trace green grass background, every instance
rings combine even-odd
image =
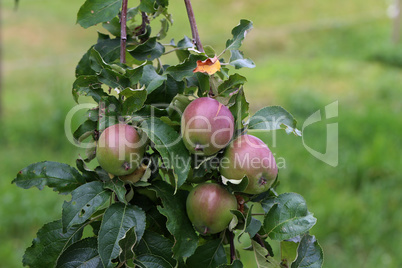
[[[305,144],[321,152],[325,152],[326,123],[339,123],[339,166],[331,167],[313,157],[303,146],[301,138],[279,132],[274,145],[271,137],[267,137],[271,149],[285,160],[286,167],[280,170],[281,185],[278,189],[279,193],[290,191],[302,194],[318,220],[311,232],[317,237],[325,252],[325,267],[402,267],[402,215],[401,211],[402,197],[401,117],[402,107],[402,44],[394,45],[390,42],[391,23],[385,14],[389,1],[359,0],[320,1],[304,0],[272,1],[250,0],[204,0],[193,3],[203,44],[210,44],[218,51],[222,50],[232,28],[243,18],[253,20],[255,28],[248,35],[243,45],[244,54],[253,59],[258,67],[254,69],[242,69],[239,73],[249,78],[245,89],[252,112],[268,105],[282,105],[299,120],[299,128],[312,113],[335,101],[339,101],[339,117],[311,125],[304,130]],[[36,189],[23,190],[10,183],[19,170],[31,163],[48,160],[72,164],[80,151],[68,142],[64,133],[64,117],[74,105],[71,94],[75,65],[96,38],[96,29],[84,30],[75,24],[75,15],[83,1],[39,0],[21,0],[18,12],[13,11],[13,0],[2,1],[1,16],[2,60],[2,114],[0,129],[0,267],[21,267],[21,257],[42,224],[61,217],[61,205],[65,198],[47,189],[40,191]],[[178,39],[185,35],[191,35],[182,1],[170,1],[175,23],[169,36]],[[244,267],[254,267],[250,255],[244,254],[249,261]]]

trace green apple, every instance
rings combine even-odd
[[[102,133],[97,143],[96,157],[101,167],[108,172],[117,176],[127,175],[133,173],[139,166],[145,152],[146,142],[146,137],[142,138],[133,126],[125,124],[118,124],[107,127]]]

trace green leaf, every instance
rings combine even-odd
[[[73,134],[74,139],[79,142],[81,142],[94,133],[97,128],[97,121],[87,120],[85,122],[81,124]]]
[[[194,254],[187,259],[186,263],[188,267],[197,268],[214,268],[226,263],[227,263],[227,259],[225,251],[222,242],[223,242],[221,238],[215,240],[209,241],[202,245],[197,248]]]
[[[104,267],[112,267],[112,260],[118,256],[120,252],[120,247],[118,243],[126,234],[134,226],[137,237],[137,241],[141,239],[145,229],[146,215],[139,207],[131,205],[125,205],[121,203],[114,203],[105,212],[99,232],[98,243],[98,250]]]
[[[147,98],[147,91],[145,90],[133,90],[129,88],[128,88],[123,91],[125,91],[129,90],[131,92],[126,92],[125,95],[126,95],[130,94],[128,98],[124,100],[122,108],[122,113],[125,114],[131,114],[141,109],[143,106]]]
[[[230,96],[236,92],[240,90],[241,86],[248,80],[245,77],[240,75],[236,73],[236,74],[230,76],[228,80],[224,81],[223,83],[218,86],[218,92],[220,96]]]
[[[143,105],[145,106],[141,109],[133,113],[131,120],[134,122],[141,122],[146,118],[152,118],[159,117],[168,116],[167,110],[165,109],[160,109],[152,105]]]
[[[187,59],[188,59],[191,54],[190,53],[187,49],[179,49],[175,51],[175,53],[180,63],[182,63]]]
[[[57,260],[60,254],[69,246],[80,239],[82,235],[82,230],[81,226],[76,226],[72,228],[67,232],[63,233],[61,220],[56,221],[52,222],[46,224],[38,231],[37,236],[32,242],[32,246],[27,249],[23,257],[23,265],[28,266],[32,268],[36,268],[51,267],[55,266]]]
[[[167,218],[167,228],[174,237],[175,239],[175,243],[172,250],[175,258],[178,259],[191,256],[197,248],[198,238],[190,221],[187,215],[186,208],[187,192],[183,190],[178,190],[174,195],[174,188],[165,182],[161,181],[155,181],[151,187],[156,191],[157,195],[162,201],[163,207],[158,206],[158,211]]]
[[[316,221],[312,214],[308,212],[306,202],[301,195],[294,193],[284,193],[275,198],[271,198],[263,201],[261,204],[265,212],[267,213],[264,220],[263,228],[271,239],[276,240],[285,240],[296,236],[305,233],[315,225]]]
[[[126,72],[126,69],[116,64],[110,64],[106,63],[99,52],[94,48],[90,51],[90,56],[89,58],[92,69],[97,72],[99,81],[113,88],[118,88],[121,90],[131,86],[131,80],[125,76]]]
[[[158,34],[157,35],[157,39],[160,40],[165,38],[169,29],[169,24],[167,19],[164,18],[160,20],[161,24],[161,28]]]
[[[267,249],[266,249],[260,245],[260,244],[253,240],[251,240],[251,244],[253,249],[254,255],[256,262],[257,267],[260,268],[269,268],[267,260],[268,253]],[[278,268],[280,268],[279,266]]]
[[[98,174],[93,170],[89,169],[84,162],[84,160],[79,156],[78,160],[77,158],[76,160],[76,164],[77,168],[82,174],[86,181],[87,182],[95,181],[100,180],[100,178]]]
[[[83,55],[78,64],[75,71],[77,77],[84,75],[84,76],[95,75],[95,71],[91,68],[91,64],[90,59],[91,51],[94,49],[99,52],[104,61],[108,63],[113,62],[120,58],[120,38],[115,38],[113,39],[98,39],[97,43],[93,46]]]
[[[92,146],[88,146],[85,151],[85,155],[87,157],[83,160],[86,162],[89,162],[96,158],[96,142],[93,142]],[[93,181],[93,179],[89,179],[88,181],[88,177],[86,177],[86,181],[89,182],[89,181]]]
[[[190,103],[191,101],[190,97],[185,95],[179,94],[177,94],[172,100],[169,105],[168,109],[169,117],[172,118],[178,122],[181,120],[181,116],[186,108]]]
[[[238,50],[231,50],[231,56],[229,62],[229,64],[233,66],[237,69],[239,69],[245,67],[249,68],[253,68],[255,67],[255,63],[250,59],[245,59],[242,52]]]
[[[280,129],[285,129],[287,133],[293,132],[296,135],[301,136],[301,132],[296,127],[297,122],[294,118],[290,113],[280,106],[269,106],[264,108],[263,108],[258,111],[251,117],[248,125],[249,129],[255,129],[266,130],[270,131]]]
[[[160,75],[156,72],[155,68],[151,65],[145,65],[143,68],[143,73],[141,78],[139,81],[141,85],[145,85],[146,86],[146,90],[148,94],[152,93],[152,92],[163,84],[163,82],[167,80],[167,77],[164,75]]]
[[[190,165],[187,160],[190,159],[190,155],[183,142],[179,134],[170,126],[165,123],[161,120],[157,118],[151,118],[143,121],[140,127],[148,136],[151,141],[155,144],[155,148],[161,155],[164,163],[167,168],[172,168],[174,172],[177,176],[175,187],[176,191],[186,180],[190,169]]]
[[[82,27],[87,28],[94,25],[98,23],[109,21],[115,17],[119,12],[122,5],[122,0],[87,0],[81,7],[77,15],[77,21]]]
[[[253,217],[252,216],[252,209],[254,205],[251,205],[246,217],[245,229],[243,230],[248,233],[250,233],[249,234],[251,238],[254,237],[261,228],[262,224],[261,221],[258,220]]]
[[[158,42],[157,41],[157,37],[152,37],[145,42],[139,45],[133,49],[128,52],[136,59],[141,61],[145,61],[146,60],[151,61],[155,59],[160,57],[165,51],[165,49],[163,45]]]
[[[244,91],[242,88],[236,95],[232,96],[230,100],[228,105],[231,112],[234,117],[235,121],[235,130],[240,130],[244,128],[245,126],[245,121],[249,115],[249,104],[246,99],[245,96]]]
[[[279,262],[270,256],[268,250],[260,245],[260,244],[253,240],[251,240],[251,242],[256,262],[257,267],[260,268],[282,268],[282,267]]]
[[[134,261],[139,267],[144,268],[174,268],[174,266],[173,266],[163,258],[161,256],[149,254],[145,254],[138,256]]]
[[[134,247],[137,242],[137,237],[135,232],[135,228],[133,227],[128,230],[124,236],[119,242],[119,247],[121,248],[121,252],[119,255],[120,262],[124,262],[133,259],[135,255],[134,252]]]
[[[92,121],[97,122],[99,117],[99,107],[93,107],[95,108],[88,109],[85,114],[85,117]]]
[[[314,236],[308,235],[310,234],[305,234],[302,238],[297,250],[297,256],[296,260],[292,263],[291,268],[321,268],[323,263],[323,251],[321,247],[318,243]]]
[[[115,61],[120,58],[120,38],[116,38],[114,39],[100,40],[94,47],[94,48],[101,56],[105,63],[110,63]]]
[[[191,54],[184,62],[177,65],[168,67],[165,72],[165,74],[169,74],[177,81],[182,81],[185,77],[189,77],[194,75],[193,71],[197,66],[197,61],[200,60],[205,60],[206,56],[201,55],[197,55]]]
[[[113,19],[107,22],[105,22],[102,24],[103,28],[104,28],[110,32],[113,35],[117,37],[120,37],[121,35],[121,26],[120,21],[118,17],[114,17]]]
[[[237,216],[237,218],[241,220],[236,229],[240,229],[240,232],[238,236],[239,242],[241,237],[245,232],[249,233],[250,238],[253,238],[261,228],[262,225],[260,221],[252,217],[252,213],[253,207],[255,205],[251,205],[247,212],[246,218],[245,216],[244,218],[244,214],[239,211],[231,211],[233,214]]]
[[[98,236],[101,224],[101,219],[99,220],[97,220],[90,223],[90,225],[92,229],[93,234],[96,236]],[[105,210],[107,209],[103,209],[103,213]]]
[[[60,256],[57,262],[56,268],[83,268],[87,267],[96,268],[103,268],[103,267],[97,248],[97,240],[95,237],[91,237],[79,241],[69,246]]]
[[[188,48],[192,48],[194,45],[192,41],[189,37],[185,36],[184,37],[184,38],[180,40],[177,44],[178,49],[179,48],[184,48],[182,49]]]
[[[172,248],[174,243],[170,240],[159,234],[146,230],[141,240],[136,247],[135,250],[136,255],[139,256],[147,254],[153,255],[161,257],[171,265],[168,267],[175,267],[177,262],[177,261],[172,258]]]
[[[204,157],[196,155],[191,155],[192,159],[192,169],[193,173],[189,175],[189,179],[191,178],[193,183],[195,178],[196,181],[197,179],[203,181],[207,180],[208,176],[210,177],[215,176],[220,176],[218,173],[219,164],[219,160],[216,155],[215,155]],[[231,191],[235,191],[233,187]]]
[[[55,191],[57,191],[61,194],[65,194],[69,193],[81,185],[85,183],[84,177],[74,168],[66,164],[47,161],[32,164],[27,167],[23,169],[18,173],[16,178],[11,182],[16,184],[17,186],[26,189],[33,187],[37,187],[41,191],[45,185],[51,188]]]
[[[62,214],[63,230],[65,232],[70,229],[73,225],[82,224],[94,214],[105,202],[109,200],[111,193],[110,191],[104,190],[102,182],[98,181],[94,181],[82,185],[76,189],[71,193],[72,197],[70,202],[64,201]]]
[[[287,265],[288,268],[292,262],[296,259],[297,254],[298,242],[295,242],[291,240],[285,240],[280,242],[281,259],[283,264]],[[300,239],[299,235],[298,238]]]
[[[104,170],[104,169],[99,166],[97,166],[94,171],[96,172],[98,176],[101,181],[106,182],[110,180],[110,178],[109,173]]]
[[[156,2],[159,6],[163,7],[167,7],[169,3],[169,0],[156,0]]]
[[[78,63],[75,70],[75,75],[76,77],[83,76],[95,75],[95,73],[92,69],[90,65],[89,57],[91,49],[94,47],[92,46],[82,57]]]
[[[167,219],[165,216],[160,213],[154,203],[151,203],[150,199],[146,197],[144,198],[141,194],[139,198],[138,199],[138,194],[134,200],[133,198],[134,202],[139,201],[145,201],[140,203],[141,206],[148,206],[148,210],[146,211],[147,215],[147,231],[151,231],[155,232],[160,233],[166,237],[171,237],[171,235],[167,229],[166,225]],[[151,190],[148,190],[151,192],[149,194],[155,201],[157,198],[155,191]],[[173,247],[173,243],[170,249],[170,256],[172,256],[171,249]]]
[[[116,177],[113,179],[111,179],[104,184],[104,188],[112,190],[116,195],[117,199],[122,203],[127,204],[126,198],[125,196],[127,191],[124,185],[124,182],[119,179]]]
[[[130,86],[131,85],[130,80],[123,75],[110,69],[102,69],[99,74],[98,77],[99,81],[100,81],[111,88],[116,88],[120,91]]]
[[[73,84],[72,91],[73,96],[75,101],[78,103],[78,100],[79,96],[90,96],[97,102],[101,101],[102,96],[106,96],[107,95],[103,90],[101,86],[103,84],[97,79],[99,78],[95,75],[82,75],[77,78]]]
[[[231,231],[236,227],[241,230],[241,231],[238,237],[240,238],[240,236],[244,233],[245,225],[245,218],[243,213],[238,210],[230,210],[230,211],[234,216],[229,224],[229,230]],[[239,241],[240,243],[240,240]]]
[[[130,81],[131,85],[135,85],[139,82],[143,75],[143,72],[144,64],[133,69],[129,68],[127,68],[126,73],[126,77],[128,77]],[[125,97],[130,97],[130,94],[129,94]]]
[[[196,75],[198,83],[198,96],[203,96],[210,91],[210,84],[209,75],[204,73],[198,72],[197,71]]]
[[[231,192],[242,192],[247,188],[249,181],[249,179],[245,176],[239,184],[235,184],[230,182],[229,180],[227,183],[228,187],[229,187]]]
[[[176,55],[180,63],[182,63],[187,59],[189,58],[190,54],[190,53],[188,50],[188,48],[193,48],[194,46],[194,45],[191,39],[186,36],[184,38],[177,43],[177,48],[179,49],[175,51],[176,53]]]
[[[156,11],[155,6],[154,8],[155,2],[157,0],[141,0],[140,5],[139,7],[141,11],[148,13],[152,13]]]
[[[246,35],[253,27],[253,25],[251,21],[245,20],[244,19],[240,21],[240,22],[232,31],[233,39],[227,40],[226,45],[226,50],[235,50],[239,49]]]
[[[103,34],[105,33],[98,32],[98,41],[101,40],[106,40],[110,39],[110,36],[107,34]]]
[[[213,58],[217,55],[214,49],[212,49],[214,48],[208,45],[204,45],[206,46],[203,46],[204,50],[204,52],[209,58]]]
[[[167,80],[160,86],[147,96],[147,99],[145,103],[150,104],[162,103],[166,104],[170,102],[177,94],[179,94],[183,93],[185,87],[185,83],[182,81],[177,81],[173,79],[170,75],[167,75]]]
[[[283,268],[283,267],[279,261],[274,258],[270,256],[267,257],[268,262],[269,262],[267,267],[270,268]]]
[[[262,225],[261,221],[260,221],[253,217],[251,217],[251,221],[247,224],[247,226],[245,230],[246,233],[247,231],[250,235],[250,237],[254,237],[260,229],[261,229]]]

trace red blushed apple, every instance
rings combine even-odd
[[[207,97],[202,97],[191,102],[186,108],[183,113],[181,123],[181,132],[185,146],[192,153],[207,156],[212,155],[225,148],[232,138],[234,131],[234,117],[228,108],[214,99]]]
[[[188,216],[197,231],[204,235],[217,233],[223,231],[229,224],[233,217],[233,215],[230,210],[237,210],[237,201],[235,196],[227,191],[223,186],[213,183],[203,183],[192,189],[189,194],[187,199],[186,206]]]
[[[242,135],[238,137],[226,148],[220,163],[220,171],[221,175],[230,180],[240,180],[245,176],[247,176],[249,183],[247,187],[244,191],[245,193],[254,194],[258,194],[267,191],[275,180],[278,174],[278,170],[274,156],[266,144],[257,137],[250,135]]]

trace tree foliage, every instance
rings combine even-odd
[[[201,159],[190,154],[184,145],[180,133],[181,114],[187,105],[196,98],[208,96],[227,106],[235,118],[235,136],[252,129],[274,131],[281,128],[299,135],[294,117],[283,108],[278,106],[265,107],[249,118],[248,104],[244,93],[245,77],[232,71],[245,67],[252,68],[256,65],[239,50],[246,35],[253,27],[252,21],[242,20],[232,31],[232,37],[223,44],[225,49],[217,56],[212,48],[202,51],[186,36],[177,41],[162,42],[173,22],[168,10],[168,0],[143,0],[127,10],[127,22],[126,59],[120,59],[122,0],[86,0],[78,12],[77,23],[86,28],[99,24],[103,25],[104,31],[98,34],[96,42],[82,57],[75,70],[76,79],[72,87],[72,96],[77,103],[85,96],[92,98],[98,107],[88,110],[86,121],[75,130],[73,135],[77,143],[96,144],[99,134],[106,128],[117,123],[131,124],[149,139],[146,155],[145,171],[138,182],[128,183],[106,172],[99,166],[92,170],[85,165],[94,160],[95,146],[88,148],[86,159],[77,159],[77,168],[65,164],[47,161],[30,165],[19,172],[13,182],[24,189],[49,187],[62,194],[70,194],[72,199],[63,203],[61,219],[44,225],[23,257],[23,265],[34,267],[243,267],[241,259],[233,244],[233,232],[237,237],[249,236],[257,267],[322,267],[323,253],[315,237],[307,234],[317,221],[308,210],[305,201],[300,195],[294,193],[276,194],[275,190],[279,177],[270,191],[254,196],[242,193],[249,181],[246,177],[241,184],[228,183],[225,187],[245,202],[239,202],[239,209],[232,211],[233,219],[228,228],[221,233],[205,236],[195,231],[186,213],[186,198],[195,180],[222,182],[218,167],[212,163],[221,157],[221,153]],[[199,66],[218,56],[219,68],[210,68],[208,73],[193,71]],[[281,242],[282,258],[274,258],[270,245],[277,240]],[[264,211],[263,219],[254,217],[252,211],[255,203],[260,203]],[[155,20],[160,20],[160,29],[151,29],[151,23]],[[171,53],[177,54],[177,60],[164,56]]]

